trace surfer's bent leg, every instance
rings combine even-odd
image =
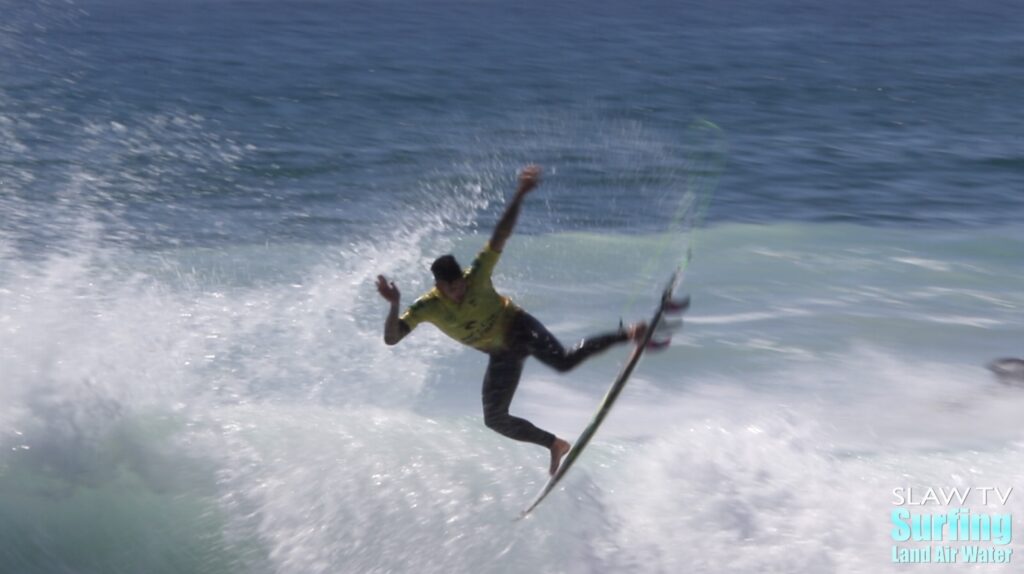
[[[516,440],[537,444],[550,449],[556,439],[555,435],[538,428],[524,419],[511,416],[508,411],[519,382],[525,358],[522,354],[509,352],[491,354],[483,383],[482,396],[485,426],[503,435]]]
[[[621,330],[586,338],[567,351],[557,339],[538,320],[522,310],[517,316],[512,328],[512,338],[524,345],[530,354],[549,366],[561,372],[569,371],[589,357],[606,349],[612,345],[629,340],[628,332]]]

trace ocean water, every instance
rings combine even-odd
[[[1024,356],[1024,74],[1024,6],[1014,2],[768,2],[508,3],[492,1],[0,0],[0,573],[725,572],[946,572],[948,564],[894,564],[891,512],[896,488],[1019,488],[1024,480],[1024,390],[996,382],[984,365],[997,357]],[[504,439],[483,426],[478,393],[486,359],[425,325],[395,348],[381,342],[386,306],[372,285],[379,272],[396,281],[407,303],[430,286],[429,262],[447,251],[468,263],[489,235],[522,166],[532,161],[546,169],[496,270],[495,284],[567,342],[647,315],[671,267],[692,253],[683,288],[694,302],[671,348],[646,356],[602,430],[563,485],[526,521],[513,520],[545,482],[546,452]],[[620,346],[563,375],[529,362],[512,412],[571,440],[585,424],[627,351]],[[1013,492],[1004,504],[967,501],[972,513],[1024,516],[1024,492]],[[1010,572],[1023,556],[1007,564],[957,564],[957,571]],[[943,514],[935,504],[910,511]],[[1020,535],[1004,548],[1023,551]]]

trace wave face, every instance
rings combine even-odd
[[[482,426],[478,399],[485,356],[459,347],[426,325],[393,349],[381,343],[382,305],[371,284],[375,271],[393,275],[409,298],[425,287],[428,252],[369,247],[290,245],[143,252],[95,247],[31,261],[4,260],[0,485],[0,561],[17,571],[174,572],[362,572],[403,570],[413,563],[424,572],[537,570],[544,571],[878,571],[888,555],[885,525],[893,488],[926,485],[1011,485],[1020,479],[1022,394],[994,383],[983,364],[992,355],[1009,354],[1021,337],[1024,279],[1012,271],[1024,241],[1009,230],[956,237],[838,225],[782,224],[772,226],[732,224],[702,230],[687,284],[695,303],[671,349],[648,356],[578,469],[527,523],[511,521],[544,481],[544,451],[506,440]],[[569,233],[515,237],[499,266],[495,283],[567,342],[647,312],[661,281],[648,257],[673,236]],[[572,436],[585,424],[625,352],[618,348],[563,376],[530,362],[512,410],[561,435]],[[485,238],[450,236],[444,246],[467,261]]]

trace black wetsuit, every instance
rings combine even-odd
[[[517,388],[526,358],[532,356],[560,372],[568,372],[584,360],[616,343],[628,340],[628,334],[622,330],[585,339],[570,350],[566,350],[556,338],[536,319],[521,309],[514,318],[507,334],[505,349],[489,353],[490,357],[482,388],[482,400],[486,426],[512,439],[533,443],[550,448],[556,437],[551,433],[538,428],[528,421],[509,415],[509,407]]]

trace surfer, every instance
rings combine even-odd
[[[1024,385],[1024,359],[1016,358],[1001,358],[990,362],[987,367],[996,377],[999,382],[1009,385]]]
[[[400,290],[382,275],[377,277],[377,291],[391,305],[384,329],[384,342],[394,346],[422,322],[432,323],[448,336],[489,355],[489,360],[482,387],[482,398],[485,426],[507,437],[540,445],[550,450],[550,474],[555,473],[562,458],[571,448],[568,442],[522,418],[511,416],[508,411],[520,379],[526,358],[532,356],[560,372],[567,372],[589,357],[617,343],[642,339],[647,326],[642,322],[610,332],[587,338],[568,350],[534,317],[513,303],[509,297],[498,294],[492,285],[491,274],[517,221],[523,198],[539,185],[541,170],[536,166],[528,166],[521,171],[516,192],[496,226],[491,237],[467,269],[463,270],[453,255],[442,255],[430,267],[435,280],[435,287],[419,298],[399,316]]]

